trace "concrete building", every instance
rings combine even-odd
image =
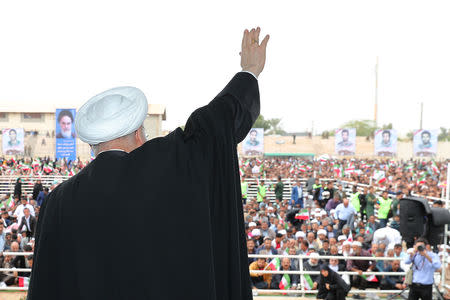
[[[23,156],[42,157],[46,156],[55,157],[55,114],[56,108],[73,108],[77,105],[55,105],[41,104],[37,103],[33,105],[21,106],[14,105],[14,103],[2,103],[0,106],[0,129],[17,128],[24,128],[24,152]],[[164,135],[162,129],[162,121],[166,121],[166,109],[164,105],[160,104],[149,104],[147,117],[144,122],[144,126],[149,138],[152,138]],[[77,156],[84,160],[90,159],[90,146],[77,138]],[[0,147],[0,155],[8,157],[3,151],[3,146]],[[3,145],[3,135],[0,133],[0,144]]]

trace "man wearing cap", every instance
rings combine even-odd
[[[216,299],[252,299],[245,238],[241,190],[238,168],[237,145],[245,138],[260,113],[258,77],[264,67],[268,35],[259,43],[259,28],[244,32],[240,57],[242,69],[210,103],[194,111],[188,119],[184,129],[178,128],[167,135],[147,141],[143,125],[148,113],[148,102],[143,92],[133,87],[117,87],[94,96],[79,109],[75,121],[77,137],[91,146],[96,158],[77,174],[55,188],[44,203],[37,224],[35,255],[28,296],[28,300],[79,299]],[[178,237],[179,244],[197,245],[186,252],[170,246],[162,253],[150,238],[139,246],[147,252],[139,258],[139,264],[130,263],[131,252],[128,243],[114,243],[118,237],[133,241],[141,241],[143,236],[158,236],[159,245],[171,245],[172,235],[161,235],[160,223],[166,232],[176,232],[183,228],[183,234]],[[179,281],[175,290],[170,281],[181,260],[189,275]],[[106,225],[101,235],[85,234]],[[123,226],[123,218],[115,218],[118,208],[129,224]],[[149,219],[148,211],[158,211]],[[193,289],[200,281],[202,289]],[[98,245],[108,245],[107,251]],[[148,270],[158,270],[157,274]]]

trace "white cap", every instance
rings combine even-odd
[[[323,211],[321,212],[322,216],[327,215],[328,215],[326,211]]]
[[[75,118],[75,129],[79,138],[83,141],[91,145],[95,145],[104,142],[110,141],[136,131],[143,123],[147,115],[148,109],[148,102],[143,92],[135,87],[118,87],[103,92],[93,97],[84,104],[78,111]]]
[[[315,219],[311,220],[311,223],[317,223],[319,222]]]
[[[284,229],[279,231],[277,232],[283,235],[286,235],[287,234],[286,230],[285,231]]]
[[[254,236],[261,236],[261,234],[260,230],[256,228],[257,229],[253,229],[251,233],[253,237]]]
[[[309,257],[312,258],[319,258],[320,257],[318,253],[314,252],[310,254]]]
[[[320,231],[319,229],[317,233],[318,235],[322,234],[326,235],[327,234],[326,230],[322,229],[320,229]]]
[[[351,245],[353,244],[349,241],[347,240],[342,244],[345,245]]]
[[[315,211],[316,213],[320,213],[321,211],[321,209],[320,208],[316,208]]]
[[[274,208],[269,206],[268,209],[269,210],[274,210]]]
[[[342,235],[338,236],[338,241],[345,240],[347,239],[345,235]]]
[[[295,236],[297,239],[301,237],[304,238],[306,237],[306,235],[303,231],[299,231],[297,232],[296,232]]]
[[[257,226],[255,222],[250,222],[249,225],[249,227]]]
[[[362,247],[362,244],[358,241],[354,241],[352,244],[352,246],[355,246]]]

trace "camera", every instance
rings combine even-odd
[[[419,252],[423,252],[425,249],[425,247],[423,245],[419,245],[417,248]]]

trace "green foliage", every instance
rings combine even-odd
[[[450,129],[447,129],[443,127],[441,127],[440,130],[440,132],[438,136],[438,141],[450,141]]]
[[[281,118],[265,119],[264,119],[263,115],[259,115],[253,126],[253,128],[263,128],[265,134],[285,134],[286,132],[282,129],[281,124]]]
[[[374,133],[376,129],[375,122],[372,120],[353,120],[343,124],[341,128],[356,128],[356,135],[359,136],[368,136],[373,137]]]

